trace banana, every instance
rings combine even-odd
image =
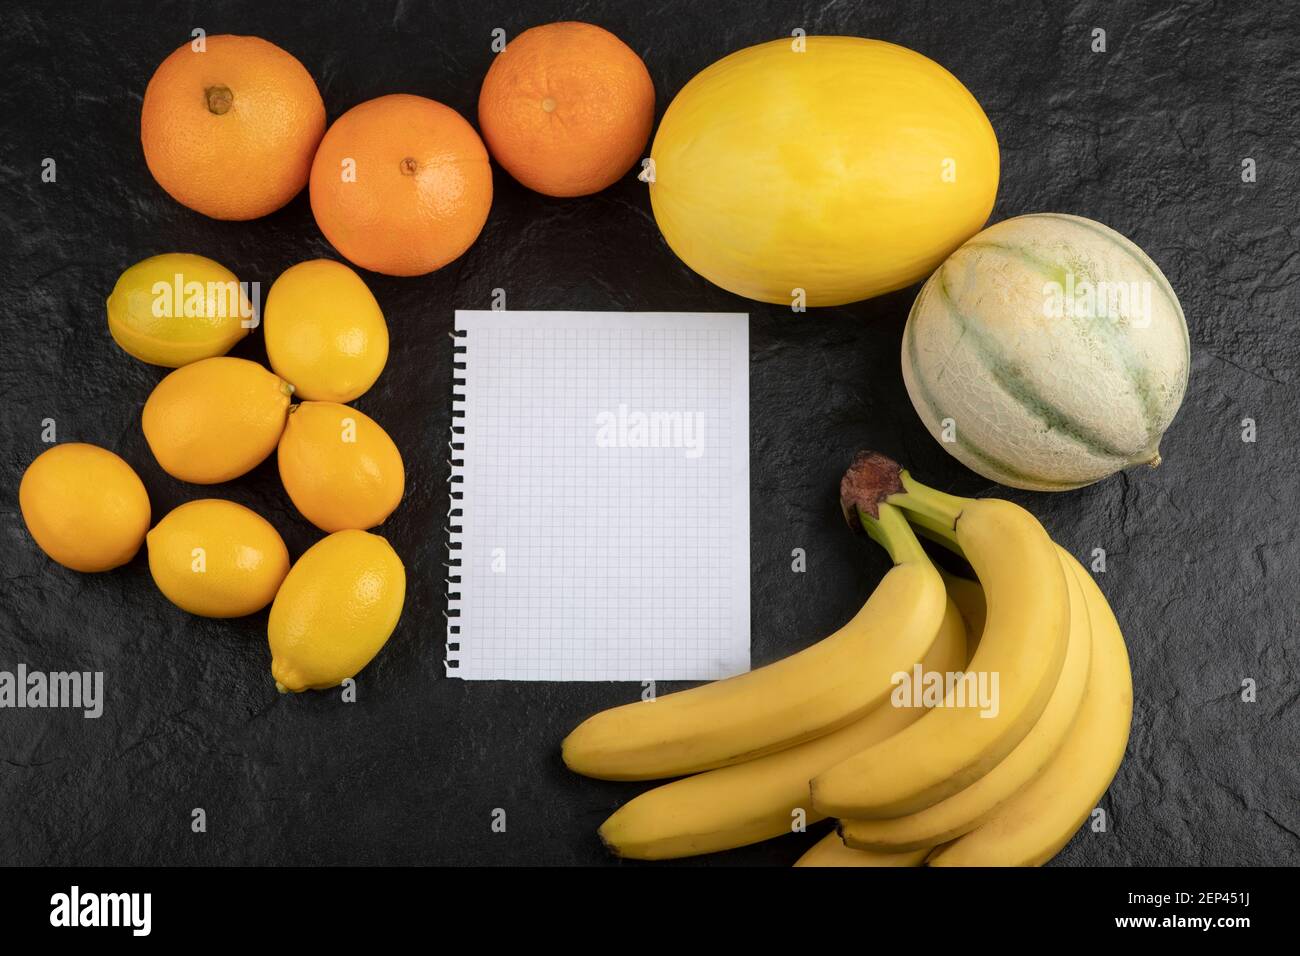
[[[616,780],[640,780],[680,776],[736,763],[789,747],[837,729],[858,719],[890,696],[893,675],[921,660],[937,635],[947,606],[943,582],[900,512],[889,505],[871,506],[861,516],[862,526],[888,549],[895,563],[856,616],[836,633],[788,658],[741,675],[647,701],[612,708],[585,720],[562,743],[563,760],[570,769],[591,777]]]
[[[1093,631],[1093,649],[1088,686],[1077,719],[1057,754],[1039,776],[999,807],[980,827],[935,850],[926,862],[931,866],[1037,866],[1047,861],[1062,849],[1092,812],[1101,796],[1106,792],[1123,759],[1130,731],[1132,711],[1132,682],[1126,645],[1114,613],[1091,575],[1072,556],[1068,558],[1081,584]]]
[[[815,777],[812,782],[813,809],[827,816],[875,819],[916,813],[968,787],[997,765],[1021,742],[1041,716],[1058,681],[1066,651],[1070,614],[1068,585],[1053,543],[1034,517],[1008,500],[959,498],[924,487],[882,456],[861,456],[849,472],[858,471],[853,490],[869,505],[883,499],[908,511],[927,515],[952,529],[986,594],[988,615],[979,646],[967,672],[986,677],[988,691],[996,678],[996,713],[990,717],[980,706],[958,707],[954,694],[906,729]]]
[[[1088,608],[1078,576],[1071,565],[1069,555],[1058,547],[1058,556],[1069,586],[1071,619],[1066,657],[1056,687],[1038,722],[1008,756],[984,776],[951,797],[915,813],[891,819],[844,820],[838,829],[846,846],[889,853],[913,850],[944,843],[974,829],[1003,803],[1044,770],[1065,739],[1078,715],[1089,675],[1092,646],[1092,635]]]
[[[881,853],[848,849],[833,830],[801,856],[793,865],[797,867],[908,867],[921,866],[929,850],[925,849],[899,853]]]
[[[966,626],[967,638],[967,652],[963,665],[972,659],[978,647],[986,616],[986,606],[983,591],[978,582],[952,573],[937,566],[950,599],[956,604]]]
[[[598,831],[603,842],[616,855],[627,858],[657,860],[709,853],[751,844],[791,832],[792,814],[801,807],[808,815],[805,822],[811,824],[823,818],[809,811],[808,781],[820,771],[902,729],[922,716],[924,708],[897,708],[886,701],[855,722],[829,734],[754,760],[706,772],[668,783],[639,795],[610,816]],[[947,672],[964,666],[966,631],[956,606],[950,600],[937,637],[921,662],[925,670]]]

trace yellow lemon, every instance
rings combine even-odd
[[[325,532],[353,529],[367,530],[383,522],[396,508],[404,492],[404,467],[401,455],[385,430],[368,416],[348,406],[327,402],[305,402],[292,408],[278,447],[279,472],[288,495],[303,516]]]
[[[115,453],[91,444],[69,443],[56,445],[38,456],[25,471],[19,487],[20,510],[31,535],[49,557],[70,569],[87,572],[106,571],[131,561],[144,539],[152,513],[147,493],[135,471]]]
[[[145,437],[160,466],[177,479],[208,485],[238,477],[262,462],[275,448],[283,430],[293,387],[255,362],[235,358],[217,357],[196,362],[171,372],[156,386],[143,408],[142,423]]]
[[[402,563],[385,538],[357,530],[345,530],[329,535],[307,550],[291,569],[274,600],[268,621],[268,636],[272,659],[272,674],[281,692],[331,688],[354,676],[371,661],[388,640],[401,614],[405,592],[405,572]]]
[[[270,603],[289,570],[289,556],[282,539],[273,526],[254,511],[236,503],[215,498],[187,502],[172,510],[147,535],[149,567],[157,587],[171,602],[189,613],[214,618],[230,618],[254,613]]]
[[[123,271],[107,301],[108,330],[122,350],[149,364],[175,368],[205,358],[224,355],[250,331],[244,322],[253,318],[253,310],[235,275],[214,260],[193,254],[173,253],[148,258]]]
[[[287,269],[276,281],[269,292],[264,315],[264,333],[269,361],[275,372],[295,384],[297,394],[305,399],[348,402],[369,390],[386,364],[389,344],[388,331],[380,306],[362,279],[349,267],[333,260],[320,259],[304,262]]]

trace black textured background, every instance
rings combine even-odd
[[[1060,495],[1002,492],[1031,508],[1076,556],[1106,548],[1109,570],[1100,579],[1129,638],[1137,699],[1128,757],[1106,799],[1112,830],[1077,835],[1059,864],[1300,863],[1297,679],[1300,459],[1296,110],[1300,108],[1300,27],[1289,5],[1194,2],[1043,3],[631,2],[250,2],[5,6],[0,40],[3,264],[0,286],[0,359],[4,592],[0,610],[0,668],[105,670],[107,707],[99,721],[64,711],[0,710],[0,863],[606,863],[594,828],[638,787],[583,780],[563,770],[557,743],[581,717],[640,692],[630,684],[466,683],[443,678],[444,535],[452,309],[489,307],[492,288],[505,287],[510,308],[748,311],[752,317],[753,662],[768,663],[834,629],[859,606],[886,567],[881,553],[846,533],[836,507],[836,482],[851,452],[866,445],[900,456],[927,482],[971,495],[997,491],[949,458],[924,432],[901,385],[897,348],[913,289],[862,304],[801,314],[732,297],[691,273],[663,244],[634,173],[597,197],[557,201],[528,192],[497,169],[493,212],[478,243],[457,263],[422,279],[366,276],[391,325],[392,357],[378,384],[355,404],[388,428],[408,462],[408,497],[383,529],[409,568],[409,598],[396,635],[359,680],[359,703],[344,706],[333,692],[281,698],[270,680],[264,614],[227,623],[187,616],[156,593],[143,556],[108,575],[79,575],[49,562],[27,535],[15,500],[22,470],[40,451],[41,420],[55,418],[60,440],[88,440],[120,452],[143,476],[157,519],[182,501],[218,493],[269,516],[297,557],[318,536],[285,499],[273,461],[217,490],[182,485],[157,468],[139,430],[139,408],[163,372],[126,356],[107,335],[103,302],[122,268],[166,250],[206,254],[266,289],[286,266],[333,252],[315,227],[305,193],[280,212],[253,223],[219,223],[177,205],[150,179],[138,143],[140,98],[154,67],[194,29],[261,35],[294,53],[317,79],[331,120],[358,102],[393,91],[429,95],[473,118],[494,27],[513,35],[538,22],[584,18],[613,30],[643,56],[655,81],[659,114],[690,76],[730,51],[800,29],[878,37],[910,46],[949,67],[981,101],[1002,143],[1002,185],[992,221],[1031,211],[1064,211],[1100,219],[1140,243],[1165,271],[1185,306],[1194,347],[1190,392],[1162,447],[1165,465]],[[706,859],[704,864],[791,863],[816,836],[808,834]],[[808,573],[790,573],[791,548],[807,548]],[[257,332],[233,354],[265,359]],[[44,157],[57,159],[57,184],[39,181]],[[208,833],[190,832],[193,807],[207,810]],[[1240,702],[1244,677],[1259,683],[1258,703]],[[494,807],[508,810],[507,833],[490,832]],[[1090,52],[1094,26],[1107,30],[1107,53]],[[1258,183],[1241,182],[1242,158],[1258,163]],[[1240,440],[1244,417],[1258,422],[1258,442]]]

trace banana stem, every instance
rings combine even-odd
[[[933,489],[917,481],[904,469],[899,475],[904,492],[888,495],[887,502],[907,511],[909,519],[919,524],[918,518],[928,519],[931,528],[945,528],[952,532],[968,500]]]
[[[906,515],[908,521],[920,535],[942,546],[960,557],[965,557],[957,541],[954,529],[944,521],[915,512],[911,512]]]
[[[899,509],[882,502],[878,508],[879,516],[874,517],[859,509],[858,515],[867,534],[887,551],[894,564],[922,561],[928,562],[929,558],[903,514]]]
[[[877,452],[863,451],[857,454],[842,478],[840,488],[841,508],[851,527],[861,526],[888,551],[896,564],[906,561],[929,560],[907,521],[925,529],[932,528],[955,536],[956,522],[970,500],[941,492],[917,482],[893,460]]]

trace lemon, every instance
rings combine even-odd
[[[367,530],[383,522],[399,504],[404,490],[404,467],[401,455],[385,430],[368,416],[348,406],[327,402],[307,402],[292,407],[278,447],[278,468],[287,494],[304,517],[326,532],[353,529]]]
[[[264,332],[269,362],[277,374],[294,383],[300,398],[348,403],[371,388],[386,364],[389,345],[388,330],[380,307],[363,280],[349,267],[333,260],[320,259],[303,262],[286,270],[272,285],[264,312]]]
[[[252,309],[235,275],[214,260],[192,254],[172,253],[147,258],[123,271],[107,301],[108,328],[113,338],[124,351],[147,363],[174,368],[208,357],[224,355],[250,331],[243,323],[252,317]]]
[[[361,671],[387,642],[401,614],[405,592],[405,568],[385,538],[358,530],[345,530],[329,535],[307,550],[292,568],[277,593],[269,615],[268,636],[272,659],[272,674],[281,692],[331,688]]]
[[[230,618],[254,613],[271,602],[289,569],[289,556],[282,539],[272,525],[255,512],[234,502],[215,499],[189,501],[172,510],[147,535],[149,567],[157,587],[171,602],[189,613],[214,618]]]
[[[30,533],[42,550],[53,560],[75,571],[103,572],[127,563],[137,553],[148,529],[151,513],[148,495],[136,472],[118,455],[92,444],[69,443],[56,445],[38,456],[25,471],[19,487],[20,510]]]
[[[160,466],[176,479],[208,485],[238,477],[262,462],[275,448],[283,430],[293,387],[255,362],[219,356],[196,362],[172,371],[154,389],[143,408],[142,423],[145,437]]]

